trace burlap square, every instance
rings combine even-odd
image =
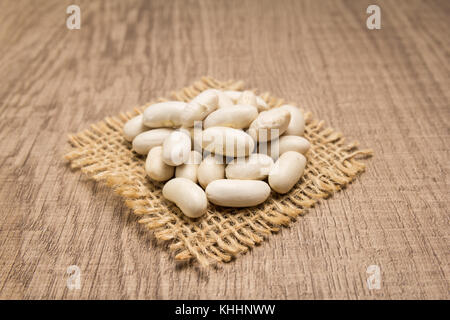
[[[195,220],[185,217],[176,206],[164,199],[161,192],[163,184],[153,182],[147,178],[144,169],[145,158],[131,151],[131,144],[123,138],[122,127],[127,120],[143,111],[149,103],[117,117],[109,117],[78,134],[69,136],[70,150],[65,156],[72,168],[78,168],[94,180],[104,181],[125,198],[126,204],[138,215],[142,217],[139,222],[152,231],[157,239],[170,241],[170,250],[174,253],[175,259],[181,261],[194,259],[204,266],[219,262],[226,262],[255,246],[282,226],[287,226],[320,199],[326,197],[350,183],[366,167],[363,163],[356,161],[354,157],[372,155],[372,150],[357,150],[357,142],[345,146],[342,134],[324,126],[324,122],[314,119],[309,111],[305,113],[306,125],[305,136],[311,143],[311,148],[307,154],[308,160],[304,176],[287,195],[279,195],[273,192],[266,202],[256,207],[239,209],[228,209],[209,204],[207,215]],[[192,85],[172,94],[172,99],[188,101],[205,89],[212,88],[231,90],[243,90],[243,81],[233,81],[221,82],[206,76]],[[276,98],[265,92],[262,97],[272,108],[284,103],[283,99]]]

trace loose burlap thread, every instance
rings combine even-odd
[[[365,169],[365,165],[355,159],[360,156],[370,156],[373,150],[357,150],[357,142],[346,144],[342,134],[324,126],[324,122],[314,119],[311,113],[304,111],[306,124],[305,136],[311,143],[311,148],[307,154],[307,164],[304,175],[289,193],[281,195],[272,192],[268,200],[259,206],[248,208],[225,208],[209,204],[207,213],[202,218],[192,219],[185,217],[177,207],[162,197],[163,184],[148,180],[144,169],[145,157],[138,155],[131,150],[131,144],[123,138],[122,127],[127,120],[141,113],[151,103],[163,101],[168,99],[160,99],[115,117],[108,117],[83,132],[69,136],[70,150],[65,156],[72,168],[77,168],[96,181],[104,181],[125,199],[125,203],[141,218],[139,222],[152,232],[157,239],[170,242],[169,248],[174,254],[175,260],[184,261],[194,259],[203,267],[219,262],[228,262],[238,255],[247,251],[284,226],[288,225],[318,201],[343,188]],[[243,81],[231,81],[222,82],[209,77],[204,77],[192,85],[172,94],[173,99],[187,102],[204,90],[211,88],[230,90],[243,90]],[[268,92],[260,95],[271,107],[281,106],[285,100],[271,96]]]

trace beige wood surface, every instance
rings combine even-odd
[[[135,299],[253,299],[394,299],[448,299],[450,284],[449,251],[449,204],[450,36],[450,1],[327,1],[321,0],[299,1],[30,1],[5,0],[0,3],[0,298],[37,299]],[[163,245],[159,244],[142,228],[121,199],[106,186],[89,181],[78,171],[72,171],[63,160],[67,134],[77,132],[100,120],[192,83],[203,75],[210,75],[220,79],[243,79],[250,86],[296,102],[365,148],[373,148],[376,156],[366,161],[368,170],[346,189],[309,210],[308,214],[238,259],[209,270],[200,269],[194,265],[177,265]],[[366,29],[366,8],[373,3],[381,5],[382,30]],[[81,7],[81,30],[67,30],[66,25],[66,6],[75,3]],[[69,291],[66,286],[69,265],[78,265],[81,271],[81,289]],[[368,290],[366,268],[377,264],[381,271],[381,289]]]

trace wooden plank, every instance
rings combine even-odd
[[[0,4],[0,72],[2,79],[0,90],[0,208],[0,298],[50,299],[63,298],[175,299],[224,298],[259,299],[340,298],[361,299],[390,298],[449,299],[449,152],[450,40],[448,36],[450,8],[449,1],[282,1],[142,1],[100,2],[78,1],[82,14],[81,30],[68,30],[65,25],[67,1],[5,1]],[[109,115],[114,115],[191,83],[204,74],[221,79],[244,79],[250,87],[263,89],[296,102],[365,147],[374,148],[375,156],[368,164],[367,172],[345,190],[318,205],[296,223],[238,259],[217,269],[201,270],[191,265],[175,265],[167,251],[142,228],[136,226],[136,218],[106,186],[89,181],[79,172],[72,172],[61,159],[66,146],[66,134],[79,131]],[[366,9],[369,4],[379,4],[382,11],[382,29],[371,31],[365,27]],[[370,265],[379,265],[382,277],[380,290],[368,290],[366,268]],[[81,290],[67,290],[67,267],[75,264],[81,268]]]

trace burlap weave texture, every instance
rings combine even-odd
[[[218,262],[226,262],[255,246],[280,228],[291,223],[308,208],[318,201],[341,189],[353,180],[366,166],[355,157],[371,155],[371,150],[357,150],[357,143],[345,144],[342,134],[324,126],[324,122],[314,119],[310,112],[304,112],[306,121],[305,137],[311,142],[311,148],[306,156],[308,160],[304,176],[288,194],[280,195],[273,192],[267,201],[257,207],[238,209],[223,208],[209,204],[207,214],[195,220],[185,217],[177,207],[162,197],[162,184],[153,182],[146,177],[144,166],[145,158],[131,151],[131,144],[123,138],[122,127],[127,120],[141,112],[154,101],[133,110],[115,117],[109,117],[78,134],[69,136],[70,150],[65,156],[72,168],[78,168],[92,179],[105,182],[124,198],[127,205],[142,219],[138,221],[152,231],[157,239],[171,242],[169,249],[173,251],[176,260],[189,260],[194,259],[203,266]],[[222,82],[209,77],[204,77],[192,85],[172,94],[171,99],[188,101],[205,89],[214,88],[229,90],[243,90],[243,81],[230,81]],[[282,99],[274,97],[264,92],[261,97],[273,108],[286,102]],[[163,101],[168,99],[157,99]]]

